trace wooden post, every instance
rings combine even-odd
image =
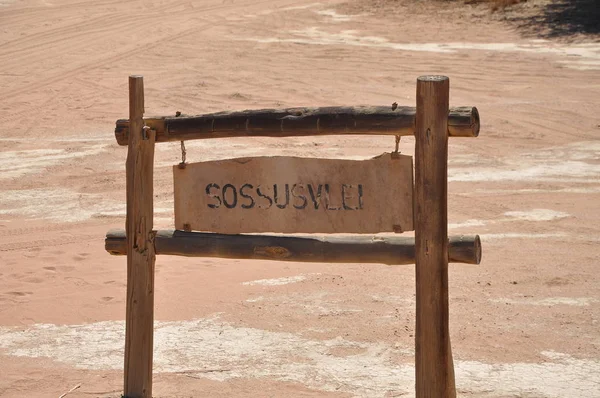
[[[414,215],[416,259],[416,398],[447,398],[456,396],[454,376],[454,371],[449,332],[448,264],[447,206],[448,111],[449,107],[449,78],[442,76],[424,76],[417,79],[415,171]]]
[[[152,398],[153,326],[155,251],[153,241],[153,167],[155,136],[153,130],[145,129],[143,120],[144,106],[143,76],[129,76],[129,108],[131,133],[128,138],[128,152],[126,164],[126,184],[127,206],[126,226],[127,238],[127,291],[126,314],[126,333],[124,367],[124,396],[128,398]]]

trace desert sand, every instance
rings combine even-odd
[[[411,4],[407,1],[352,2],[303,0],[211,0],[192,2],[177,0],[0,0],[0,349],[0,397],[119,397],[122,390],[126,271],[126,258],[108,255],[103,249],[106,230],[125,227],[125,149],[114,141],[114,121],[127,117],[127,76],[144,75],[147,115],[191,114],[225,110],[295,106],[415,104],[415,78],[428,73],[450,76],[451,106],[477,106],[483,123],[478,139],[451,139],[449,153],[449,234],[481,234],[484,256],[481,265],[450,265],[450,323],[458,394],[476,397],[600,397],[600,115],[600,44],[591,36],[577,36],[575,40],[531,34],[491,14],[484,6]],[[286,263],[158,256],[156,266],[155,397],[414,397],[414,266]],[[188,162],[256,155],[283,155],[363,159],[393,150],[394,137],[327,137],[283,139],[254,138],[188,141]],[[158,144],[155,160],[155,227],[173,228],[172,166],[182,160],[179,143]],[[414,139],[401,140],[400,151],[413,154]]]

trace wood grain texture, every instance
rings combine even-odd
[[[161,230],[156,233],[154,244],[156,255],[173,255],[191,257],[207,257],[237,259],[253,259],[302,262],[345,263],[375,263],[391,265],[415,264],[415,238],[402,236],[305,236],[231,235],[173,230]],[[481,258],[480,238],[476,235],[458,235],[449,238],[448,260],[453,263],[478,264]],[[105,241],[105,250],[114,255],[125,255],[127,251],[124,230],[112,230],[107,233]]]
[[[127,291],[126,314],[126,333],[124,367],[124,395],[128,398],[152,398],[153,324],[155,250],[153,240],[153,183],[154,135],[152,131],[144,130],[144,101],[143,78],[139,76],[129,76],[129,100],[131,128],[126,166],[126,184],[127,206],[126,226],[127,236]]]
[[[391,135],[410,136],[414,134],[415,126],[416,107],[398,107],[393,110],[391,106],[363,106],[361,107],[331,107],[309,108],[269,109],[224,112],[194,116],[170,116],[146,118],[145,124],[156,131],[156,142],[166,142],[199,139],[235,137],[281,137],[356,134]],[[479,117],[476,107],[458,107],[448,110],[448,134],[453,137],[476,137],[479,132]],[[121,119],[116,122],[115,136],[119,145],[128,145],[129,120]]]
[[[417,99],[415,159],[415,235],[416,257],[416,331],[415,335],[416,379],[416,398],[452,398],[456,396],[453,363],[449,332],[448,267],[447,208],[448,115],[449,101],[449,78],[441,76],[424,76],[417,79]]]
[[[258,157],[231,159],[187,164],[185,168],[173,166],[175,199],[175,229],[215,232],[230,234],[253,232],[296,233],[361,233],[400,232],[413,230],[413,183],[412,160],[410,156],[387,153],[372,159],[361,160],[327,159],[291,157]]]

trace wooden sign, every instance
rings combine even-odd
[[[352,160],[287,157],[265,157],[243,158],[187,164],[184,169],[174,165],[175,223],[177,229],[207,231],[229,234],[249,232],[308,233],[361,233],[400,232],[413,230],[413,178],[412,157],[388,153],[369,160]]]

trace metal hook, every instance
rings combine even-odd
[[[184,169],[186,166],[186,154],[187,154],[184,142],[182,139],[181,144],[181,150],[182,160],[180,164],[178,165],[180,169]]]

